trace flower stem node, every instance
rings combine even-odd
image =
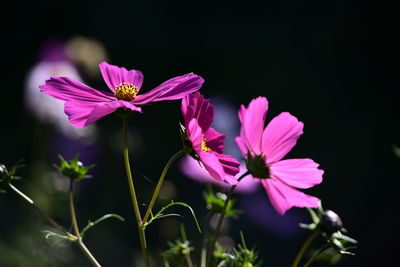
[[[270,178],[270,174],[269,167],[266,165],[264,156],[262,155],[258,155],[252,156],[249,152],[247,158],[246,162],[246,166],[251,175],[260,179],[266,179]]]
[[[72,160],[68,161],[64,159],[61,155],[59,155],[60,161],[60,165],[54,165],[54,166],[62,175],[71,179],[75,181],[82,181],[80,180],[91,178],[91,176],[87,175],[88,171],[94,167],[94,165],[86,166],[82,165],[84,164],[77,159],[79,159],[79,155],[77,154]]]
[[[334,212],[330,210],[325,210],[321,216],[320,221],[320,226],[325,233],[331,234],[341,230],[343,228],[343,224],[342,221],[338,215]]]

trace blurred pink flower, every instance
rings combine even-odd
[[[154,89],[141,95],[137,95],[143,83],[143,76],[141,72],[137,70],[129,70],[102,62],[99,66],[104,80],[111,92],[96,90],[80,82],[70,78],[64,77],[53,77],[47,80],[44,85],[40,86],[41,91],[55,98],[65,101],[64,111],[68,116],[70,121],[75,127],[80,128],[84,127],[115,111],[119,108],[141,112],[141,105],[147,104],[151,102],[169,100],[174,100],[183,98],[187,94],[199,90],[204,80],[200,77],[192,73],[170,79],[160,85]]]
[[[52,124],[67,137],[75,139],[79,139],[86,142],[92,142],[96,134],[95,126],[82,129],[78,129],[72,126],[63,112],[63,102],[59,100],[39,92],[38,87],[43,84],[48,77],[53,76],[68,76],[76,80],[80,81],[82,80],[76,68],[68,59],[65,54],[65,44],[56,40],[50,40],[44,43],[39,56],[40,60],[30,69],[27,75],[25,83],[24,102],[26,107],[32,115],[40,121],[46,124]]]
[[[264,124],[268,107],[268,100],[264,97],[258,97],[250,102],[248,109],[242,105],[239,111],[239,116],[242,126],[240,136],[236,138],[236,142],[246,159],[247,167],[254,179],[259,178],[267,193],[272,204],[279,214],[283,214],[292,207],[310,207],[314,208],[318,207],[318,198],[304,194],[294,188],[309,188],[322,182],[323,170],[318,169],[319,165],[311,159],[293,159],[281,160],[295,145],[298,139],[303,132],[303,123],[298,121],[297,118],[285,111],[274,118],[264,129]]]
[[[203,97],[200,93],[196,92],[195,94],[188,94],[183,98],[181,108],[185,125],[185,133],[191,144],[190,153],[195,159],[199,161],[213,178],[219,181],[233,185],[238,183],[234,177],[239,171],[239,162],[231,156],[222,154],[224,149],[224,141],[225,135],[221,134],[214,129],[210,127],[214,116],[214,106],[210,104],[210,100]]]

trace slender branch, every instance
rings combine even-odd
[[[9,182],[9,187],[16,193],[29,203],[36,213],[40,216],[51,225],[61,232],[72,240],[76,239],[76,237],[69,233],[58,223],[49,216],[40,208],[34,203],[34,201],[27,196],[10,183]]]
[[[321,233],[318,231],[314,231],[311,236],[307,239],[299,251],[294,261],[291,266],[294,267],[298,267],[299,264],[305,253],[313,242],[319,237]]]
[[[317,258],[317,257],[327,249],[329,248],[329,244],[325,244],[325,245],[321,247],[318,251],[314,253],[312,257],[305,263],[303,267],[309,267]]]
[[[49,216],[40,208],[36,205],[34,201],[27,196],[10,183],[9,182],[9,187],[16,193],[29,203],[36,213],[40,216],[51,225],[68,237],[69,240],[76,243],[80,248],[85,255],[91,262],[95,267],[101,267],[101,266],[94,257],[85,245],[79,235],[79,231],[80,230],[76,231],[77,227],[76,218],[73,202],[73,196],[70,191],[70,204],[73,203],[70,206],[71,215],[74,214],[72,220],[76,222],[72,224],[76,225],[76,229],[74,225],[75,234],[77,235],[73,235],[65,230],[64,228]]]
[[[101,265],[99,263],[86,246],[83,242],[82,239],[79,239],[77,243],[79,247],[88,259],[89,259],[93,266],[97,267],[101,267]]]
[[[215,246],[217,240],[220,232],[221,228],[225,215],[228,205],[232,197],[233,193],[237,186],[238,185],[233,185],[230,190],[225,200],[224,206],[222,211],[219,217],[216,228],[210,247],[208,254],[207,266],[210,265],[211,260]],[[239,182],[245,177],[251,173],[247,172],[246,172],[238,178],[238,182]]]
[[[144,261],[146,267],[150,267],[150,262],[147,250],[147,246],[145,234],[144,229],[142,226],[142,220],[139,207],[136,193],[131,172],[129,157],[128,144],[128,120],[127,116],[122,115],[123,123],[123,154],[126,171],[128,183],[132,201],[132,203],[136,220],[138,229],[141,249]]]
[[[74,202],[73,187],[74,182],[71,178],[69,192],[69,200],[70,208],[71,220],[74,231],[77,238],[77,244],[82,251],[92,264],[93,266],[98,267],[102,267],[83,242],[79,229],[77,221]]]
[[[146,224],[151,213],[152,209],[159,194],[162,185],[168,171],[173,162],[183,155],[184,155],[184,151],[182,150],[181,150],[171,157],[165,166],[159,179],[156,187],[152,196],[152,198],[149,204],[145,214],[143,218],[142,225],[146,226]]]

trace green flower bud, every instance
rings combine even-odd
[[[73,159],[68,162],[63,157],[59,155],[59,157],[61,161],[59,167],[58,165],[54,165],[54,166],[62,175],[67,177],[75,181],[80,181],[83,179],[91,178],[91,176],[87,175],[88,171],[94,167],[94,165],[87,166],[83,166],[83,163],[78,160],[78,155],[76,155]]]

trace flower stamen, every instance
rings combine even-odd
[[[117,99],[122,100],[129,101],[133,100],[136,96],[138,91],[138,87],[137,87],[132,84],[128,82],[124,82],[115,87],[115,92],[114,94]]]
[[[209,152],[213,150],[209,148],[206,143],[206,138],[205,140],[204,133],[202,136],[201,149],[206,152]]]

